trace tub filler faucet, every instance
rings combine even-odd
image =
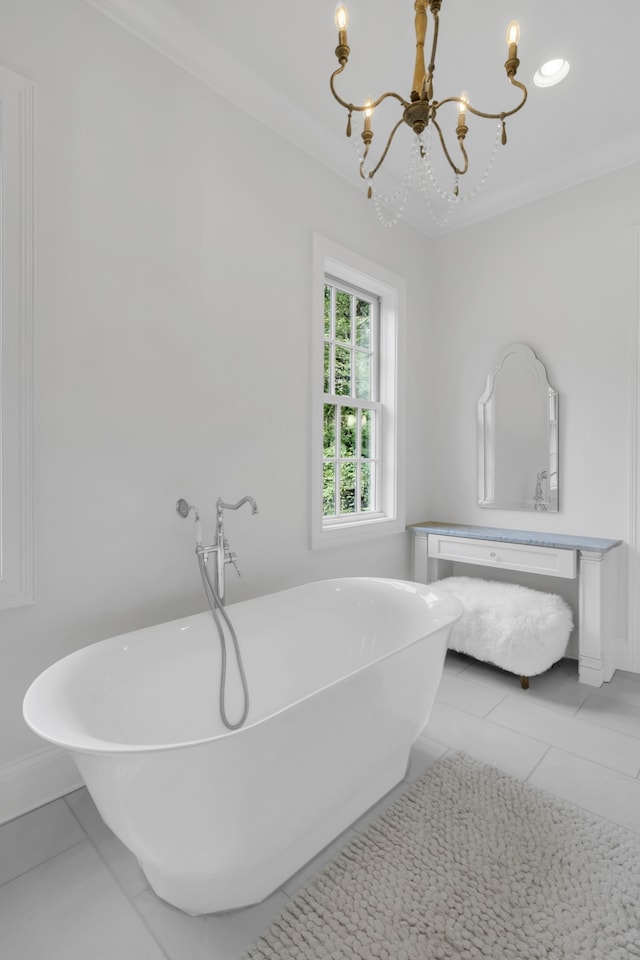
[[[216,531],[213,543],[205,546],[202,542],[202,526],[197,508],[183,499],[177,500],[176,509],[179,515],[185,519],[193,512],[196,525],[196,553],[199,559],[206,565],[209,557],[213,555],[214,563],[215,598],[219,605],[223,605],[225,598],[225,569],[227,564],[232,564],[238,575],[241,576],[237,554],[231,550],[224,529],[223,510],[237,510],[246,503],[250,504],[252,514],[256,514],[258,509],[255,499],[250,496],[245,496],[234,504],[226,503],[219,497],[216,502]]]
[[[228,541],[224,533],[223,510],[237,510],[245,503],[250,503],[253,516],[259,511],[255,499],[250,496],[245,496],[234,504],[225,503],[219,496],[216,502],[216,536],[213,547],[216,558],[216,572],[218,597],[224,603],[225,591],[225,564],[232,564],[238,575],[242,575],[239,567],[236,553],[230,550]]]
[[[225,503],[220,497],[216,502],[216,531],[213,543],[204,546],[202,542],[202,526],[197,508],[182,498],[176,502],[176,512],[185,520],[193,512],[196,525],[196,545],[195,550],[205,593],[220,641],[221,661],[219,695],[219,711],[223,724],[230,730],[235,730],[243,725],[248,715],[250,706],[249,692],[237,635],[232,622],[224,606],[226,564],[231,563],[241,576],[236,554],[231,551],[224,531],[223,510],[237,510],[245,503],[250,503],[252,515],[259,511],[256,502],[252,496],[245,496],[234,504]],[[227,648],[228,644],[233,652],[242,688],[242,711],[238,720],[230,721],[227,711]],[[208,557],[213,555],[214,575],[212,580],[208,568]]]

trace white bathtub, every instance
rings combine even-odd
[[[194,915],[246,906],[264,899],[404,777],[412,743],[427,721],[441,676],[450,627],[463,611],[458,601],[425,585],[384,579],[344,579],[313,583],[228,606],[242,649],[251,701],[247,723],[234,733],[223,728],[218,713],[219,642],[209,612],[114,637],[81,649],[48,668],[30,687],[24,701],[24,719],[38,735],[69,750],[105,822],[137,857],[153,889],[168,902]],[[239,688],[231,691],[228,714],[240,713]]]

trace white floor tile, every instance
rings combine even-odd
[[[477,759],[497,766],[505,772],[525,780],[547,750],[548,746],[527,736],[508,730],[490,722],[436,701],[430,721],[425,731],[428,736],[456,750],[464,751]]]
[[[9,960],[130,960],[166,960],[165,956],[89,842],[84,841],[7,884],[0,891],[0,956]]]
[[[506,695],[506,689],[496,685],[470,682],[466,680],[464,674],[443,675],[437,694],[437,700],[480,717],[485,717]]]
[[[191,917],[165,903],[150,890],[139,895],[133,902],[170,960],[238,960],[270,925],[288,904],[288,898],[281,893],[275,894],[259,904],[242,910],[220,914]]]
[[[582,719],[583,711],[579,711],[575,718],[564,715],[537,702],[518,696],[504,698],[488,716],[489,720],[511,730],[530,735],[539,740],[634,777],[640,772],[640,740]]]
[[[517,695],[541,702],[570,715],[574,714],[594,688],[578,682],[577,665],[575,661],[561,660],[544,673],[531,678],[529,690],[522,690],[518,677],[487,664],[471,661],[467,669],[459,674],[460,678],[474,683],[489,684],[501,690],[508,695]]]
[[[625,702],[640,708],[640,675],[624,671],[616,671],[611,681],[603,684],[597,690],[598,695],[609,697]]]
[[[403,780],[377,803],[355,821],[352,828],[354,832],[360,834],[365,830],[386,811],[387,808],[404,794],[409,787],[409,783],[405,780]]]
[[[529,782],[595,814],[640,834],[640,780],[631,777],[552,747],[530,777]]]
[[[448,749],[445,744],[439,743],[428,736],[426,732],[418,737],[411,750],[409,764],[405,779],[409,783],[413,783],[418,779],[439,759],[444,756]]]
[[[84,788],[68,795],[65,800],[114,875],[128,897],[133,898],[148,887],[148,882],[135,856],[121,842],[105,824],[87,790]]]
[[[601,696],[596,693],[591,693],[586,699],[577,714],[578,719],[591,721],[598,724],[640,739],[640,706],[635,706],[624,701],[620,701],[608,696]]]
[[[455,675],[466,669],[469,665],[470,660],[454,651],[448,651],[446,657],[444,667],[444,673],[446,674]]]
[[[76,821],[63,800],[57,800],[7,823],[0,830],[0,884],[5,883],[80,842],[86,839],[85,833]]]
[[[466,668],[458,672],[457,676],[475,684],[491,685],[501,691],[506,695],[521,688],[519,676],[500,669],[492,664],[468,658]]]
[[[350,828],[345,831],[284,883],[282,888],[285,894],[292,896],[299,890],[320,870],[344,848],[356,835],[354,828]]]

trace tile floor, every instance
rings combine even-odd
[[[271,897],[255,907],[223,915],[192,918],[165,904],[152,893],[136,861],[103,823],[86,791],[82,789],[0,827],[0,957],[12,960],[180,960],[237,960],[268,925],[302,884],[406,787],[405,782]],[[406,781],[411,782],[449,750],[460,750],[640,834],[640,676],[617,672],[610,684],[596,689],[578,683],[575,661],[563,660],[542,677],[533,679],[528,693],[521,690],[518,679],[450,652],[430,722],[413,749]]]

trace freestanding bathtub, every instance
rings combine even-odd
[[[428,719],[441,676],[450,628],[463,611],[457,600],[421,584],[393,580],[356,578],[317,582],[228,606],[241,646],[251,699],[246,725],[231,733],[223,727],[218,713],[219,641],[208,612],[107,639],[68,655],[41,674],[28,689],[23,706],[26,722],[40,736],[69,750],[105,822],[137,857],[156,894],[192,915],[242,907],[263,900],[404,777],[412,743]],[[241,713],[239,680],[232,675],[228,704],[229,716]]]

